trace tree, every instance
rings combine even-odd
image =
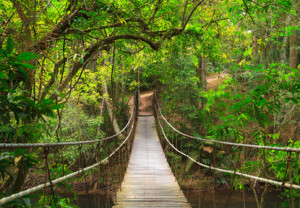
[[[88,68],[91,61],[101,51],[109,51],[115,42],[120,42],[124,45],[129,44],[133,41],[144,46],[148,46],[157,51],[165,41],[182,33],[196,10],[203,1],[166,2],[159,0],[151,2],[143,2],[126,0],[96,1],[51,1],[46,4],[42,1],[25,1],[9,0],[0,2],[2,17],[1,21],[2,27],[0,41],[0,49],[9,35],[15,40],[15,48],[18,54],[28,52],[38,54],[30,61],[31,67],[24,67],[23,76],[23,84],[16,82],[16,90],[24,96],[31,103],[43,103],[45,99],[52,103],[54,101],[58,104],[67,102],[72,92]],[[27,174],[27,169],[20,163],[14,186],[14,191],[20,191]],[[24,121],[23,125],[38,123],[43,117]],[[18,137],[18,133],[13,136]],[[23,140],[29,141],[29,138]]]

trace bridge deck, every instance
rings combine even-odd
[[[117,194],[116,203],[116,208],[133,207],[190,207],[174,176],[167,162],[154,125],[154,116],[140,116],[138,120],[135,138],[133,145],[132,153],[130,157],[129,163],[125,177],[120,190]]]

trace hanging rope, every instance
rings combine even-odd
[[[130,118],[124,128],[119,132],[114,135],[97,140],[93,140],[74,142],[70,142],[52,143],[16,143],[18,144],[10,143],[0,143],[0,149],[4,149],[8,148],[12,149],[21,148],[43,147],[50,147],[67,146],[76,145],[89,144],[96,143],[102,141],[108,140],[117,136],[121,134],[129,125],[133,118],[133,116],[135,109],[134,109],[131,114]]]
[[[77,175],[88,171],[102,164],[106,164],[111,157],[125,144],[130,137],[134,127],[135,123],[135,119],[133,119],[133,122],[131,126],[130,131],[124,141],[108,156],[99,162],[85,168],[79,170],[75,172],[62,177],[56,179],[51,181],[51,183],[49,182],[34,187],[20,192],[4,198],[0,199],[0,205],[2,205],[9,202],[35,192],[37,191],[45,188],[63,181],[69,178],[71,178]],[[133,112],[137,113],[135,109]],[[130,121],[131,119],[134,116],[131,116]],[[99,142],[99,140],[97,140],[95,141]],[[129,124],[125,125],[128,126],[128,125]],[[120,133],[119,131],[118,135]]]
[[[215,140],[206,139],[192,136],[184,133],[178,130],[173,126],[169,123],[163,115],[161,111],[159,106],[156,92],[154,92],[155,96],[156,103],[157,109],[159,113],[162,118],[173,130],[182,135],[186,137],[202,141],[207,142],[217,143],[222,144],[234,146],[244,147],[260,149],[266,149],[283,151],[292,152],[300,152],[300,148],[282,147],[264,146],[260,145],[256,145],[239,143],[228,142]]]
[[[291,188],[295,189],[300,190],[300,185],[285,183],[273,180],[255,176],[251,175],[236,171],[223,169],[214,167],[212,166],[206,165],[197,161],[191,157],[187,154],[184,153],[179,150],[170,142],[165,133],[158,117],[157,116],[157,120],[161,130],[165,139],[171,147],[175,150],[180,154],[186,157],[195,163],[201,166],[212,170],[226,173],[233,174],[252,179],[266,183],[267,183],[279,186],[283,186],[287,188]],[[157,108],[155,104],[154,107],[157,112]]]

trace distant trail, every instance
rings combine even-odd
[[[149,90],[147,91],[141,92],[140,97],[139,115],[153,115],[152,110],[152,104],[153,94],[153,90]],[[207,90],[212,89],[216,90],[218,88],[219,84],[219,82],[221,82],[225,79],[223,78],[227,75],[224,73],[220,73],[222,74],[213,74],[208,76],[207,79]],[[133,105],[133,99],[131,99],[129,103],[130,108],[132,109]]]
[[[221,74],[217,74],[209,75],[207,78],[207,90],[211,89],[215,90],[219,87],[219,83],[223,81],[226,75],[225,73],[219,73]]]
[[[152,91],[141,92],[140,98],[139,115],[153,115],[152,110],[153,91],[151,90]]]
[[[207,81],[208,83],[216,80],[224,78],[226,75],[225,73],[221,73],[219,74],[214,74],[207,76]]]

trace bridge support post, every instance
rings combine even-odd
[[[153,94],[152,107],[153,114],[156,120],[157,117],[156,110],[157,97],[157,94],[156,89],[153,93],[155,94]]]
[[[139,91],[136,91],[135,94],[134,102],[135,106],[135,119],[137,122],[137,119],[139,111]]]

